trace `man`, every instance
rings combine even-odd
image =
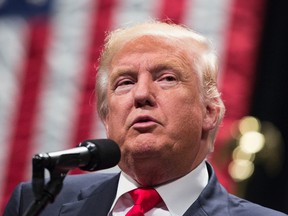
[[[101,56],[97,76],[98,111],[107,131],[107,137],[114,140],[119,146],[121,150],[121,159],[118,166],[123,171],[119,174],[92,174],[76,176],[66,178],[63,189],[53,204],[48,205],[41,215],[126,215],[181,215],[211,215],[280,216],[285,214],[257,205],[228,194],[218,182],[212,167],[204,160],[213,150],[213,145],[216,133],[225,111],[224,106],[217,88],[217,66],[215,54],[209,43],[205,38],[186,28],[176,25],[157,22],[150,22],[123,29],[116,30],[108,35],[104,49]],[[33,198],[30,184],[21,184],[15,191],[6,209],[5,215],[21,215]],[[136,199],[142,191],[149,191],[153,188],[154,200],[149,209],[137,209],[143,213],[131,213],[138,205]],[[141,192],[132,192],[137,188],[144,188]],[[139,204],[151,202],[146,200]]]

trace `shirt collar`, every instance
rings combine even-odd
[[[209,176],[208,173],[205,161],[204,161],[199,165],[192,171],[186,175],[174,181],[170,182],[166,184],[155,187],[155,188],[162,198],[169,211],[172,215],[183,215],[193,202],[194,203],[201,193],[202,191],[208,183]],[[124,194],[140,186],[140,185],[125,173],[121,172],[117,191],[115,199],[111,208],[112,210],[115,205],[118,199]]]
[[[111,211],[114,207],[116,203],[120,197],[128,192],[137,188],[141,186],[134,180],[126,174],[123,172],[121,172],[118,185],[116,196],[110,210]]]
[[[192,204],[194,203],[208,183],[209,176],[208,173],[205,161],[204,161],[199,165],[192,171],[186,175],[172,182],[160,186],[155,188],[162,198],[166,205],[171,215],[183,215]]]

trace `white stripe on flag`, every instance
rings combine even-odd
[[[83,80],[82,72],[86,59],[85,60],[89,37],[89,29],[88,25],[90,17],[90,11],[92,0],[70,0],[69,3],[58,0],[55,3],[53,16],[51,22],[51,41],[47,55],[46,77],[44,81],[42,98],[40,106],[39,115],[37,125],[38,131],[35,132],[34,141],[33,140],[35,152],[44,151],[54,151],[71,147],[70,139],[71,135],[71,131],[75,122],[75,111],[79,102],[80,86]]]
[[[115,15],[115,20],[113,20],[112,29],[118,28],[120,27],[124,27],[137,23],[143,22],[155,18],[155,16],[159,7],[159,3],[161,3],[161,1],[148,0],[144,1],[140,0],[122,0],[120,4],[118,4],[114,11]]]
[[[227,33],[227,29],[230,21],[230,8],[233,1],[229,0],[219,0],[215,1],[207,0],[194,0],[192,1],[187,1],[188,3],[186,14],[184,20],[185,23],[196,31],[206,36],[212,43],[217,52],[217,53],[220,58],[220,64],[223,65],[223,59],[221,58],[225,49],[225,42]]]
[[[39,109],[37,113],[37,121],[32,140],[31,159],[34,153],[55,151],[70,148],[71,144],[71,131],[75,122],[75,110],[79,102],[80,83],[82,82],[82,77],[80,73],[84,64],[88,42],[88,25],[90,16],[91,0],[81,0],[83,1],[72,0],[68,3],[59,0],[54,2],[53,15],[50,21],[50,26],[51,36],[46,57],[45,55],[44,77],[40,99]],[[31,179],[31,161],[27,161],[27,166],[26,178]]]
[[[7,156],[8,156],[11,149],[9,147],[11,132],[11,128],[13,128],[13,124],[16,110],[15,103],[18,99],[19,91],[18,85],[21,84],[21,73],[20,69],[23,64],[26,48],[27,23],[24,19],[13,17],[7,18],[1,18],[0,23],[0,93],[0,143],[1,147],[0,156],[0,164],[1,162],[0,171],[1,175],[0,176],[0,198],[3,193],[4,188],[3,188],[6,170],[8,168],[6,164],[8,160]],[[19,157],[16,154],[15,157]]]

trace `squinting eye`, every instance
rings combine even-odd
[[[124,79],[120,81],[115,85],[114,92],[117,94],[122,94],[127,92],[133,87],[134,83],[132,80],[128,79]]]
[[[161,86],[165,88],[166,87],[168,87],[176,85],[178,82],[177,78],[175,77],[177,76],[171,75],[164,75],[160,77],[157,81],[160,85]]]
[[[130,80],[124,80],[120,82],[117,84],[117,88],[119,86],[123,86],[135,84]]]
[[[177,79],[175,77],[171,76],[167,76],[162,79],[169,82],[175,81]]]

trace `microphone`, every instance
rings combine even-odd
[[[66,150],[47,153],[42,153],[34,155],[32,162],[33,164],[32,187],[35,198],[34,202],[30,206],[24,213],[25,216],[39,215],[40,211],[44,209],[48,202],[53,202],[55,198],[61,190],[63,185],[63,181],[68,171],[77,167],[87,171],[95,171],[112,167],[118,164],[121,156],[119,147],[114,141],[107,139],[100,139],[98,140],[87,140],[79,144],[78,147]],[[45,167],[50,171],[50,181],[45,185],[44,172]]]
[[[40,164],[45,168],[49,170],[69,171],[70,170],[78,167],[83,170],[89,171],[93,171],[110,168],[118,164],[121,156],[120,150],[117,144],[113,141],[109,139],[97,139],[93,140],[87,140],[80,143],[78,147],[66,150],[47,153],[41,153],[33,156],[33,162]]]

